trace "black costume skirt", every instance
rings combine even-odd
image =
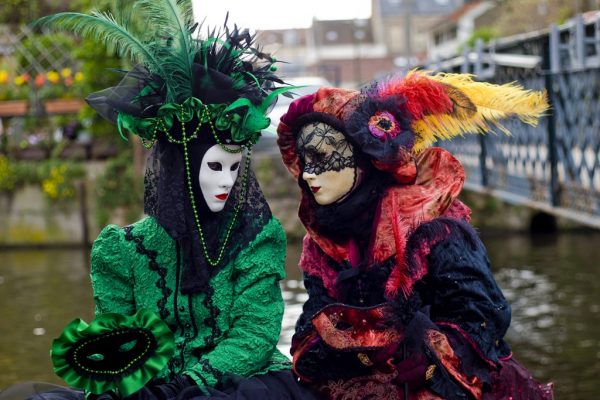
[[[177,396],[167,399],[150,396],[145,392],[143,396],[135,394],[125,399],[138,400],[207,400],[211,399],[226,400],[248,400],[261,399],[284,400],[314,400],[318,398],[307,388],[299,383],[290,370],[271,372],[263,375],[247,378],[236,376],[232,376],[225,380],[225,384],[218,388],[208,388],[209,395],[198,386],[193,385],[182,390]],[[85,400],[83,391],[37,382],[29,382],[11,386],[0,393],[0,400]],[[111,400],[110,396],[100,395],[98,400]]]

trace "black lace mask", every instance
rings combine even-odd
[[[346,139],[344,134],[330,125],[320,121],[315,121],[308,123],[302,127],[296,141],[297,150],[298,154],[304,165],[303,171],[312,174],[318,175],[328,171],[340,171],[346,168],[355,168],[356,164],[353,147]]]

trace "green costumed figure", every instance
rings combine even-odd
[[[251,149],[270,122],[266,115],[278,96],[293,89],[276,76],[275,59],[259,50],[248,31],[226,26],[203,37],[197,24],[193,24],[190,2],[181,0],[138,0],[124,5],[117,15],[97,12],[86,14],[66,12],[42,18],[36,25],[69,31],[96,40],[131,61],[133,68],[125,73],[119,85],[88,95],[87,102],[102,116],[116,124],[123,138],[128,132],[139,136],[150,152],[145,175],[145,218],[127,227],[108,225],[94,242],[91,257],[91,279],[96,307],[96,319],[89,324],[75,319],[53,344],[52,355],[56,373],[75,389],[33,390],[37,399],[109,399],[266,398],[287,399],[312,398],[295,381],[289,360],[276,349],[284,307],[279,282],[284,276],[286,239],[279,221],[272,215],[250,166]],[[133,14],[147,22],[145,32],[133,32],[126,19]],[[16,397],[8,391],[3,400]]]

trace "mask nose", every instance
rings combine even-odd
[[[236,175],[235,177],[236,174],[229,171],[224,171],[224,172],[221,177],[220,187],[227,190],[231,189],[235,181]]]
[[[316,178],[316,174],[310,172],[304,171],[302,175],[302,177],[305,181],[309,182],[314,180]]]

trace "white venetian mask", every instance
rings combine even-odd
[[[218,212],[222,211],[232,188],[237,178],[242,158],[242,153],[231,153],[222,149],[220,145],[216,144],[209,148],[202,160],[199,172],[199,183],[203,197],[209,209],[213,212]],[[235,150],[239,149],[239,146],[226,146],[230,149]]]

